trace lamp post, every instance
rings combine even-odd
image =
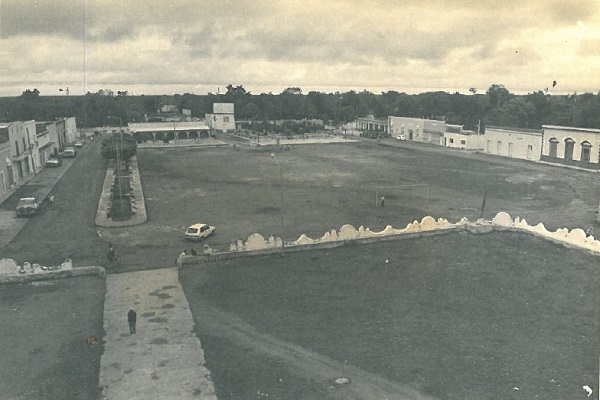
[[[279,169],[280,177],[280,209],[281,231],[281,243],[282,251],[285,247],[284,242],[284,206],[283,183],[283,179],[282,168],[280,164],[276,158],[274,153],[271,153],[271,156],[277,165]]]

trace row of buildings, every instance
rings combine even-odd
[[[213,103],[213,112],[209,114],[205,114],[205,119],[197,119],[187,118],[185,108],[182,115],[177,113],[175,106],[166,105],[161,107],[161,113],[169,116],[163,117],[159,120],[146,122],[130,123],[125,127],[118,128],[112,127],[82,129],[82,132],[88,136],[95,132],[112,133],[123,131],[133,134],[135,137],[140,136],[142,141],[157,141],[168,139],[195,139],[205,136],[209,136],[211,132],[233,132],[236,128],[233,103]]]
[[[52,155],[58,155],[67,145],[75,142],[77,134],[76,119],[72,117],[43,122],[32,121],[22,121],[0,124],[0,198],[12,188],[35,175],[43,169],[46,162]]]
[[[390,116],[386,119],[377,119],[372,117],[360,118],[356,121],[356,129],[361,132],[378,131],[385,135],[390,135],[394,137],[402,136],[404,140],[413,141],[452,148],[483,152],[492,155],[538,161],[546,161],[597,169],[600,165],[600,129],[570,127],[547,125],[543,125],[541,129],[533,129],[511,128],[488,126],[483,133],[463,129],[461,125],[452,125],[442,121],[414,118]]]

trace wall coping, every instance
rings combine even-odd
[[[466,217],[455,223],[451,223],[444,219],[435,219],[430,216],[426,216],[420,221],[414,221],[401,229],[396,229],[389,225],[382,231],[374,232],[362,226],[357,230],[351,225],[344,225],[338,230],[333,229],[317,239],[312,239],[303,234],[295,241],[282,243],[281,238],[272,236],[265,240],[259,233],[251,234],[246,241],[239,240],[230,244],[229,250],[223,251],[212,249],[208,244],[204,245],[203,254],[194,256],[189,255],[178,258],[178,267],[219,260],[250,256],[302,251],[316,249],[333,248],[347,245],[362,244],[391,240],[404,239],[456,232],[465,231],[475,234],[489,233],[495,231],[505,231],[520,232],[534,235],[569,248],[587,251],[593,255],[600,256],[600,241],[578,228],[573,229],[561,228],[554,231],[548,231],[542,223],[533,226],[529,225],[525,219],[513,218],[507,213],[501,211],[491,220],[479,219],[475,222],[470,222]]]

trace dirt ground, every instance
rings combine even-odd
[[[282,236],[287,240],[295,240],[304,233],[311,237],[320,237],[326,232],[346,224],[380,230],[389,224],[399,228],[426,215],[457,221],[464,216],[472,220],[479,218],[484,197],[487,191],[484,217],[490,219],[499,211],[506,211],[533,224],[542,222],[550,229],[561,227],[586,227],[593,223],[598,206],[600,183],[595,172],[585,172],[515,160],[500,159],[483,155],[468,157],[454,157],[452,152],[424,151],[412,148],[379,146],[368,143],[305,145],[293,146],[290,151],[275,152],[276,160],[271,157],[274,148],[245,148],[235,152],[231,148],[141,149],[138,156],[149,221],[142,226],[123,229],[98,230],[102,237],[123,247],[119,252],[126,257],[131,254],[129,265],[143,259],[146,267],[171,265],[183,248],[201,248],[204,243],[192,244],[183,241],[183,232],[190,225],[199,221],[217,226],[217,234],[205,241],[213,247],[227,249],[230,243],[258,232],[264,236]],[[376,207],[376,196],[385,195],[385,208]]]
[[[478,235],[452,233],[428,238],[399,240],[331,249],[216,261],[184,269],[180,276],[220,399],[398,399],[402,398],[473,399],[563,399],[584,397],[583,385],[595,386],[598,375],[598,257],[557,246],[526,234],[498,233]],[[350,383],[338,385],[336,378],[348,378]]]
[[[87,336],[103,337],[103,326],[102,321],[105,287],[104,279],[93,277],[80,277],[36,282],[26,284],[0,285],[0,338],[0,353],[2,357],[0,364],[0,399],[26,399],[97,399],[100,359],[102,352],[102,344],[91,346],[86,343]]]

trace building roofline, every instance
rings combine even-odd
[[[572,131],[587,132],[600,133],[600,129],[589,128],[569,127],[560,126],[548,125],[542,125],[542,130],[547,129],[559,130]]]

